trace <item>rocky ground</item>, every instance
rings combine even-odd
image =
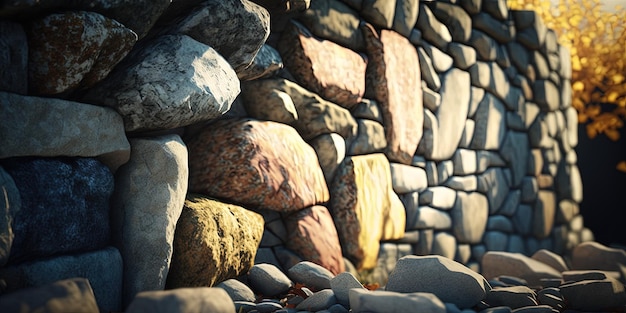
[[[480,274],[457,262],[439,255],[407,256],[400,258],[384,286],[376,284],[362,284],[354,273],[348,271],[335,275],[315,263],[304,261],[297,264],[284,273],[272,264],[255,264],[244,277],[223,281],[214,287],[192,288],[180,288],[162,291],[148,291],[138,294],[126,309],[124,313],[149,312],[245,312],[249,313],[278,312],[300,313],[309,312],[379,312],[383,313],[402,312],[533,312],[626,312],[626,250],[608,247],[596,242],[580,243],[566,259],[548,250],[540,250],[530,257],[515,253],[490,251],[483,255]],[[18,291],[0,297],[1,312],[98,312],[97,303],[89,282],[81,277],[46,286]]]

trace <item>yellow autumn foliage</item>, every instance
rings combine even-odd
[[[573,96],[572,103],[578,112],[579,123],[586,123],[587,134],[591,139],[602,133],[615,142],[619,139],[619,129],[624,126],[626,118],[626,10],[618,6],[613,11],[602,10],[600,0],[559,0],[557,4],[552,1],[530,0],[509,0],[508,4],[511,9],[534,10],[542,18],[546,25],[557,33],[561,45],[570,49],[572,64],[572,84]]]

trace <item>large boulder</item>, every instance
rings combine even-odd
[[[295,211],[328,201],[329,195],[327,186],[315,152],[298,134],[292,127],[280,123],[247,119],[227,119],[213,123],[188,141],[190,165],[190,174],[189,187],[190,191],[225,199],[251,207],[279,211]]]
[[[195,287],[210,286],[245,273],[253,266],[255,257],[263,232],[263,216],[239,206],[220,202],[198,195],[190,194],[185,202],[185,206],[176,226],[174,241],[174,250],[171,267],[167,279],[167,288]]]
[[[150,41],[144,46],[131,52],[109,76],[81,97],[83,101],[114,108],[123,116],[126,132],[177,128],[199,122],[214,119],[221,116],[228,111],[240,91],[239,81],[237,75],[225,59],[212,48],[185,35],[164,35]]]
[[[52,313],[73,312],[98,313],[99,311],[94,294],[88,279],[84,278],[72,278],[55,282],[44,286],[27,288],[0,297],[0,307],[7,312],[23,312],[25,307],[32,312],[48,312]]]

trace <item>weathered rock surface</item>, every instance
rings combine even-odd
[[[151,41],[140,49],[132,51],[117,68],[104,80],[82,97],[83,101],[114,108],[123,116],[125,128],[127,132],[176,128],[199,122],[214,119],[226,113],[240,91],[239,80],[229,64],[212,48],[184,35],[165,35]]]
[[[174,248],[170,270],[167,279],[167,288],[212,286],[226,280],[246,273],[253,265],[255,255],[263,233],[263,219],[261,215],[236,205],[223,203],[198,195],[190,194],[185,202],[183,210],[176,226],[176,232],[174,238]]]
[[[360,102],[365,91],[365,71],[367,63],[360,55],[331,41],[317,39],[306,29],[293,21],[282,34],[279,48],[286,67],[305,88],[318,94],[324,98],[343,107],[350,109]]]
[[[364,33],[369,61],[367,66],[366,87],[366,95],[370,94],[379,104],[383,117],[383,123],[386,128],[387,148],[385,153],[390,160],[410,165],[414,153],[422,136],[423,115],[421,113],[423,109],[418,55],[414,46],[405,38],[393,31],[383,30],[379,34],[369,24],[361,27]]]
[[[32,311],[59,312],[74,312],[97,313],[99,311],[94,294],[88,279],[82,278],[74,278],[57,281],[44,286],[34,287],[23,289],[0,297],[0,307],[7,312],[21,312],[26,308]]]
[[[361,51],[365,50],[365,44],[362,32],[359,28],[360,20],[359,14],[343,2],[339,0],[316,0],[311,3],[310,8],[303,13],[298,19],[316,36],[330,40],[355,51]]]
[[[239,203],[254,208],[288,212],[298,210],[328,201],[329,197],[327,186],[315,152],[311,146],[307,145],[292,127],[274,122],[267,122],[250,119],[228,119],[215,122],[187,142],[190,162],[189,167],[190,174],[189,185],[190,191]]]
[[[0,49],[6,52],[0,58],[0,67],[4,69],[0,75],[0,90],[25,95],[28,93],[28,44],[26,34],[22,25],[16,22],[4,21],[0,21]]]
[[[286,218],[285,222],[287,229],[288,239],[285,246],[299,254],[304,259],[320,265],[336,275],[345,270],[341,247],[337,235],[337,231],[331,215],[326,207],[317,205],[296,212]]]
[[[490,279],[502,275],[507,275],[521,278],[527,281],[530,286],[541,286],[541,278],[561,278],[561,273],[548,265],[518,253],[514,253],[495,251],[489,251],[482,257],[482,273],[485,278]]]
[[[332,195],[329,208],[334,219],[344,256],[348,258],[358,269],[370,269],[375,266],[381,239],[400,239],[403,235],[405,226],[404,207],[399,199],[392,189],[389,162],[383,154],[370,154],[372,155],[347,157],[340,166],[331,185]],[[376,189],[380,192],[372,192]]]
[[[110,242],[109,213],[109,200],[113,192],[113,176],[106,166],[94,159],[88,158],[17,158],[2,162],[4,169],[13,179],[21,197],[21,208],[14,217],[12,225],[14,236],[9,262],[15,264],[28,260],[75,252],[82,252],[104,248]]]
[[[118,22],[93,12],[78,11],[48,15],[42,19],[33,21],[29,28],[28,34],[29,50],[29,91],[34,94],[45,95],[53,95],[90,87],[107,76],[114,66],[124,58],[135,44],[137,37],[135,33]]]
[[[124,312],[130,313],[153,312],[157,313],[176,312],[200,312],[231,313],[235,312],[235,306],[233,302],[223,301],[224,297],[228,298],[228,294],[221,288],[200,287],[196,288],[179,288],[171,290],[161,291],[146,291],[139,293]]]
[[[94,157],[109,167],[113,171],[130,159],[130,146],[124,132],[124,127],[122,119],[119,114],[110,109],[59,99],[22,96],[11,93],[0,92],[0,116],[12,117],[3,120],[0,124],[0,158],[16,157],[37,155],[44,157],[70,156],[77,157]]]
[[[125,305],[127,305],[138,292],[149,290],[160,290],[164,288],[171,262],[176,224],[182,210],[188,185],[188,154],[184,144],[178,135],[165,135],[160,137],[131,139],[132,152],[130,161],[118,170],[116,177],[116,188],[111,208],[111,220],[113,232],[113,240],[117,244],[124,259],[124,285]]]

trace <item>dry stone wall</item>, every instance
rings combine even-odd
[[[565,256],[580,242],[594,240],[578,210],[583,188],[576,162],[577,116],[571,105],[571,71],[569,53],[533,11],[509,11],[505,1],[370,1],[348,0],[284,1],[162,1],[156,3],[97,0],[78,5],[75,1],[14,1],[0,4],[0,78],[0,204],[0,277],[7,292],[78,276],[89,279],[101,311],[121,311],[139,291],[212,285],[246,273],[254,263],[270,263],[285,271],[302,260],[313,261],[335,274],[350,270],[363,280],[383,284],[401,256],[438,254],[480,271],[481,257],[490,250],[531,254],[543,248]]]

